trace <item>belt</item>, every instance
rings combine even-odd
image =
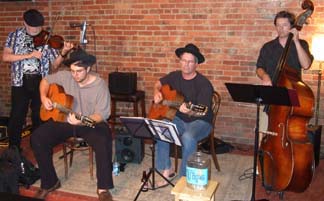
[[[23,78],[26,79],[30,79],[41,78],[41,75],[39,74],[23,74]]]

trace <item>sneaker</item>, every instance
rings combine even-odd
[[[53,191],[61,187],[60,181],[58,180],[54,186],[48,189],[44,189],[40,188],[36,193],[34,197],[40,199],[45,199],[48,194]]]
[[[100,193],[97,191],[98,196],[99,200],[100,201],[113,201],[112,195],[110,194],[109,190],[105,191],[104,191]]]

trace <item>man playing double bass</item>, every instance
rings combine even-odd
[[[299,39],[299,35],[298,31],[307,18],[312,12],[304,12],[297,18],[291,13],[285,11],[281,11],[275,15],[274,23],[279,37],[267,43],[262,47],[256,66],[257,66],[256,73],[261,80],[263,85],[273,85],[296,90],[300,105],[299,107],[290,107],[278,105],[272,105],[267,112],[269,115],[269,121],[265,113],[261,113],[260,132],[268,131],[261,141],[259,155],[259,165],[262,175],[262,183],[266,190],[279,192],[279,197],[283,198],[283,191],[304,192],[312,180],[314,173],[313,146],[309,140],[307,133],[307,125],[309,120],[312,116],[312,112],[314,95],[309,86],[301,80],[301,69],[308,70],[312,63],[313,59],[306,41]],[[313,6],[310,2],[306,2],[310,4],[305,7],[309,11],[313,11]],[[282,97],[274,97],[279,99]]]
[[[260,51],[256,66],[256,72],[257,76],[261,79],[262,85],[272,86],[272,79],[278,63],[282,54],[288,38],[290,32],[294,34],[293,41],[290,48],[286,62],[289,67],[296,68],[300,73],[302,69],[306,70],[309,69],[313,61],[313,57],[310,52],[308,43],[304,40],[299,39],[299,31],[293,28],[295,21],[295,17],[292,13],[285,11],[281,11],[276,14],[274,19],[274,23],[278,36],[274,39],[264,44]],[[260,122],[260,131],[264,131],[267,130],[267,117],[265,113],[261,113]]]

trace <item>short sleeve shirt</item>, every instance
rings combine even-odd
[[[214,89],[212,85],[208,79],[204,76],[198,72],[196,76],[192,80],[187,80],[183,79],[181,71],[174,71],[161,78],[160,81],[162,85],[168,84],[172,89],[183,95],[185,102],[190,102],[193,104],[200,104],[204,105],[208,107],[208,111],[206,115],[201,117],[197,117],[189,116],[179,111],[175,114],[184,121],[189,122],[199,119],[212,123],[213,115],[211,108],[211,102]]]
[[[257,61],[256,67],[264,69],[267,74],[269,74],[270,78],[272,78],[274,74],[279,60],[284,50],[284,49],[279,42],[279,38],[277,36],[277,38],[268,42],[264,44],[260,51]],[[294,42],[292,40],[288,54],[287,58],[286,63],[289,67],[296,69],[300,72],[301,72],[302,67],[300,63],[299,62],[296,47]],[[309,49],[308,43],[304,40],[300,40],[300,42],[304,50],[309,54],[312,59],[313,57],[310,52]]]
[[[110,94],[108,88],[108,84],[96,74],[93,73],[96,77],[95,81],[86,86],[80,87],[76,81],[73,78],[70,71],[63,70],[45,77],[45,78],[50,84],[55,83],[63,87],[66,94],[73,96],[73,106],[72,110],[77,113],[80,113],[87,116],[93,114],[99,114],[105,120],[109,118],[110,114]]]
[[[44,77],[49,73],[50,69],[51,62],[53,62],[58,55],[58,51],[54,49],[47,46],[43,46],[35,47],[33,41],[33,36],[28,35],[25,28],[18,28],[13,32],[9,33],[5,43],[5,47],[12,49],[14,54],[26,54],[30,53],[35,50],[43,50],[41,59],[32,58],[20,60],[21,61],[12,62],[11,67],[11,78],[12,86],[23,86],[23,74],[39,74]]]

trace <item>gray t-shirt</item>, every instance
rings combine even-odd
[[[83,115],[88,116],[94,114],[100,114],[105,121],[109,118],[111,110],[110,105],[110,94],[108,88],[108,86],[105,81],[96,74],[92,73],[96,77],[95,81],[85,86],[81,87],[78,84],[73,78],[70,71],[63,70],[45,77],[45,78],[50,84],[55,83],[62,86],[66,94],[72,95],[74,97],[73,102],[72,110],[77,113],[81,113]]]

